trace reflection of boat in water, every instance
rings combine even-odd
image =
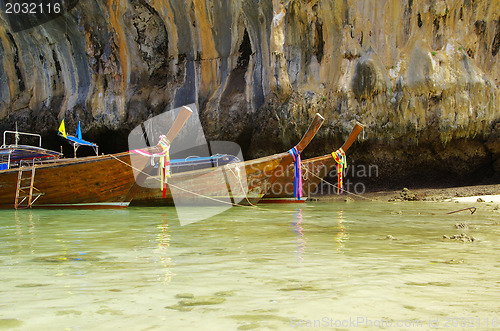
[[[340,153],[344,155],[354,142],[362,130],[364,126],[357,121],[348,138],[339,150],[334,153],[308,159],[302,161],[302,191],[304,196],[307,197],[316,190],[321,181],[332,169],[338,163],[332,154]],[[281,176],[277,179],[261,201],[262,202],[273,203],[302,202],[305,200],[296,200],[294,197],[293,183],[294,177],[294,171],[293,167],[289,166],[283,172]]]
[[[167,251],[170,246],[171,237],[169,229],[169,223],[166,215],[163,215],[163,223],[157,226],[159,233],[157,234],[158,248],[162,268],[157,271],[163,270],[161,271],[165,274],[158,274],[158,279],[162,279],[166,283],[170,282],[174,274],[170,269],[172,265],[172,259],[167,255]]]
[[[5,145],[5,133],[4,144],[1,148],[0,153],[3,159],[0,174],[0,208],[54,207],[117,208],[127,207],[130,200],[129,192],[134,185],[135,179],[131,167],[131,153],[127,152],[115,154],[66,159],[60,158],[60,153],[41,148],[41,137],[39,146],[30,146],[18,145],[17,137],[23,134],[17,132],[15,145]],[[191,113],[190,108],[183,108],[167,135],[169,141],[173,140]],[[148,149],[154,152],[159,148],[155,146]],[[25,134],[29,136],[41,136],[32,134]],[[144,158],[143,164],[150,159]]]
[[[259,201],[279,176],[275,170],[279,168],[283,169],[293,162],[293,158],[289,151],[248,161],[228,163],[224,165],[189,171],[173,173],[168,180],[167,192],[164,199],[158,184],[160,180],[158,176],[149,176],[137,185],[131,205],[147,206],[152,205],[174,205],[178,206],[187,205],[253,204]],[[308,130],[298,144],[294,147],[300,153],[310,143],[325,119],[317,113]]]
[[[300,262],[304,261],[304,257],[302,255],[304,254],[306,246],[306,241],[304,238],[304,236],[302,224],[303,218],[302,214],[302,210],[300,207],[294,215],[294,221],[292,224],[292,228],[293,230],[296,234],[296,245],[297,243],[296,255]]]
[[[344,243],[348,238],[348,236],[346,232],[346,228],[343,222],[343,212],[344,211],[340,210],[337,212],[338,218],[337,216],[337,221],[338,231],[335,237],[335,240],[338,245],[337,250],[338,251],[342,251],[344,247]]]

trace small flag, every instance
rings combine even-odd
[[[66,138],[67,137],[65,128],[64,119],[63,119],[58,130],[59,130],[59,131],[63,136],[64,137]]]
[[[76,137],[81,140],[82,140],[82,136],[80,123],[79,121],[78,127],[76,133]]]

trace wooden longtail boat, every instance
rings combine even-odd
[[[308,159],[302,161],[302,182],[303,196],[306,197],[315,191],[323,178],[327,176],[327,175],[337,163],[331,154],[327,154],[325,155]],[[282,172],[281,176],[277,179],[261,201],[265,203],[294,202],[302,202],[306,199],[299,200],[295,199],[293,193],[294,193],[293,188],[294,172],[293,168],[289,166]],[[360,133],[363,129],[363,125],[357,121],[348,138],[342,146],[341,148],[344,153],[349,149]]]
[[[129,162],[128,152],[111,156],[109,155],[63,160],[57,162],[34,165],[0,171],[0,208],[45,207],[75,207],[116,208],[125,207],[129,204],[125,200],[126,195],[132,186],[134,181],[133,173],[130,168],[117,160],[121,160],[125,163]]]
[[[55,208],[65,207],[88,208],[126,208],[130,202],[129,193],[134,184],[135,180],[131,167],[130,152],[123,153],[70,159],[61,159],[53,158],[44,162],[34,158],[23,161],[30,161],[26,163],[20,162],[15,166],[0,171],[0,208],[50,207]],[[168,141],[172,141],[192,113],[189,108],[182,108],[167,136]],[[1,150],[5,153],[13,153],[23,147],[16,144],[8,146],[4,145]],[[158,151],[158,146],[147,149],[153,152]],[[57,153],[48,150],[44,150],[44,154]],[[145,158],[144,163],[149,162],[149,158]]]
[[[143,179],[142,186],[137,183],[131,204],[137,206],[163,206],[174,205],[178,206],[189,205],[253,204],[259,201],[279,176],[274,172],[278,168],[286,168],[294,161],[289,151],[269,156],[242,162],[231,163],[221,166],[177,173],[173,173],[168,180],[168,186],[165,198],[160,190],[158,176],[150,176]],[[300,153],[305,148],[317,133],[324,120],[320,114],[316,114],[306,133],[301,140],[295,147]]]

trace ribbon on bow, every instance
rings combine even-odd
[[[154,164],[154,158],[159,156],[160,164],[159,170],[161,179],[161,187],[164,199],[166,196],[167,178],[171,176],[170,165],[170,154],[169,156],[170,143],[165,135],[161,135],[158,145],[162,150],[160,153],[150,153],[146,151],[141,149],[131,150],[130,152],[141,155],[146,156],[150,156],[152,160],[152,164]]]
[[[293,157],[294,163],[294,197],[296,197],[299,201],[302,196],[302,183],[301,164],[301,160],[300,153],[296,147],[295,147],[288,151],[291,156]]]
[[[332,155],[334,159],[337,163],[337,168],[338,184],[337,186],[338,190],[337,194],[342,194],[343,190],[343,170],[347,168],[347,163],[345,153],[342,149],[343,148],[339,148],[337,151],[332,153]]]
[[[163,198],[166,198],[167,178],[171,176],[170,165],[170,154],[169,156],[170,143],[165,135],[161,135],[159,144],[162,149],[160,160],[160,170],[161,180],[162,194]]]

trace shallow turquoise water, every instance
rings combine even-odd
[[[0,329],[53,330],[121,329],[126,330],[274,330],[356,328],[428,329],[435,326],[485,329],[500,326],[500,314],[498,310],[500,261],[500,214],[480,208],[473,216],[466,212],[448,216],[446,212],[460,208],[460,204],[444,203],[310,203],[302,205],[263,206],[259,209],[235,208],[205,220],[188,224],[178,221],[174,208],[131,208],[123,211],[43,210],[0,211]],[[471,244],[442,239],[443,234],[452,235],[465,232],[479,239]],[[468,222],[469,230],[455,230],[455,223]],[[395,240],[386,239],[387,235],[393,236]],[[204,213],[202,208],[193,212]]]

